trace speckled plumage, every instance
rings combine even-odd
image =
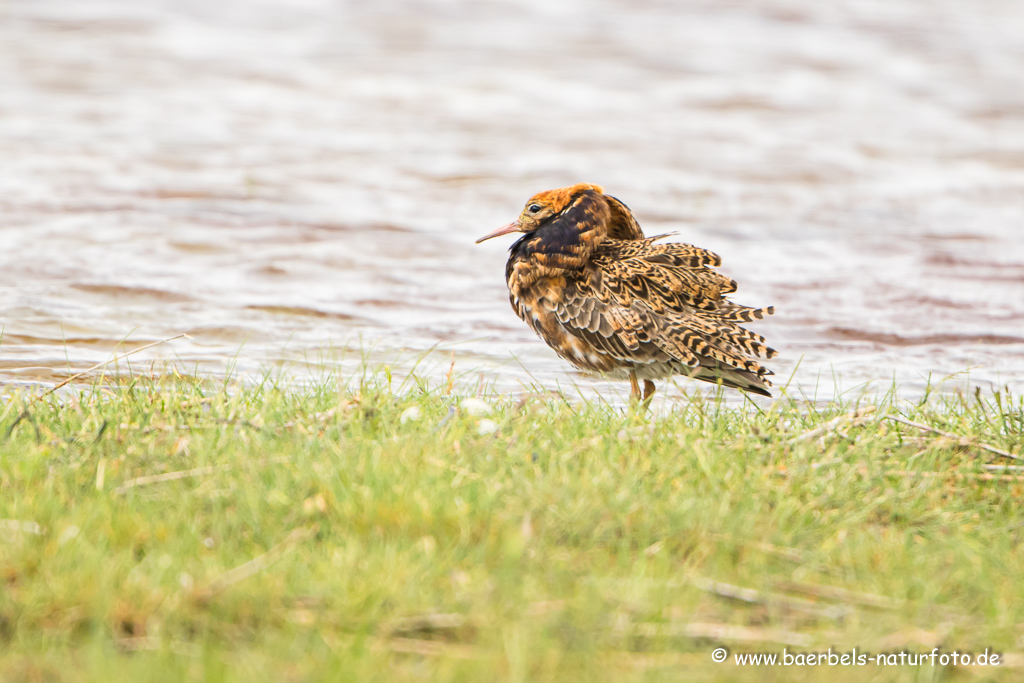
[[[550,347],[580,370],[631,380],[633,398],[641,399],[637,379],[645,380],[644,400],[654,393],[653,381],[677,374],[769,396],[767,375],[773,374],[753,358],[772,358],[775,354],[762,337],[737,325],[773,313],[773,307],[753,308],[729,302],[725,297],[736,290],[736,282],[711,269],[722,262],[716,254],[688,244],[655,243],[665,235],[646,239],[627,206],[595,185],[581,184],[540,193],[531,198],[517,221],[477,241],[516,231],[525,233],[511,248],[506,273],[512,307]]]

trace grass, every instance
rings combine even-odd
[[[901,401],[891,394],[872,403],[814,406],[784,397],[758,410],[695,397],[664,417],[538,396],[458,397],[422,384],[397,395],[372,377],[355,390],[324,384],[301,388],[227,386],[189,377],[158,377],[43,397],[9,391],[0,398],[0,665],[3,680],[403,681],[770,680],[1015,680],[1021,675],[1024,545],[1024,475],[991,466],[1024,464],[979,448],[980,442],[1020,455],[1024,401],[1006,393]],[[831,650],[1000,652],[1010,667],[738,667],[734,653],[782,651],[793,653]],[[958,436],[944,437],[895,421],[894,415]],[[712,663],[711,651],[727,646],[729,661]]]

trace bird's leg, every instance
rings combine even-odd
[[[655,384],[649,380],[644,380],[644,385],[643,396],[642,400],[645,405],[649,405],[650,401],[654,394],[656,390]]]
[[[634,370],[629,370],[629,378],[631,385],[631,392],[630,396],[631,402],[638,403],[641,399],[641,393],[636,374]]]

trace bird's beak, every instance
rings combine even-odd
[[[521,231],[521,227],[519,221],[517,220],[494,231],[478,239],[475,243],[478,244],[489,239],[515,232]]]

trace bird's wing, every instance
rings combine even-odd
[[[614,301],[603,300],[593,285],[593,279],[586,273],[581,273],[567,279],[556,300],[552,299],[554,314],[561,325],[572,335],[584,341],[598,351],[618,361],[628,363],[642,363],[665,362],[673,358],[655,343],[658,325],[650,311],[642,306],[623,306]]]
[[[729,373],[736,374],[748,385],[754,382],[766,383],[765,376],[772,373],[750,357],[771,358],[776,352],[767,346],[763,337],[740,327],[736,322],[757,319],[773,312],[771,308],[757,309],[729,302],[723,296],[736,290],[736,283],[708,267],[721,263],[719,257],[711,252],[686,244],[652,244],[658,237],[642,240],[622,241],[610,240],[601,245],[588,271],[568,279],[554,311],[560,323],[571,333],[618,360],[636,363],[673,361],[728,380]]]
[[[658,344],[672,356],[692,367],[700,367],[701,371],[695,377],[712,381],[716,378],[725,380],[737,372],[748,380],[755,380],[771,386],[766,377],[774,373],[752,358],[771,358],[777,353],[765,344],[763,338],[730,322],[710,320],[699,314],[671,311],[662,316],[654,316],[659,324]]]
[[[713,270],[709,266],[719,266],[722,260],[714,253],[691,245],[678,243],[653,244],[660,236],[641,240],[624,241],[606,240],[594,253],[593,262],[602,276],[602,290],[616,299],[627,304],[636,298],[646,301],[655,312],[661,314],[667,310],[683,310],[695,308],[707,311],[717,311],[723,296],[736,290],[736,282]]]
[[[755,387],[769,385],[765,377],[773,373],[749,356],[771,357],[775,351],[764,345],[764,339],[732,323],[705,319],[696,312],[667,311],[662,315],[655,313],[641,300],[634,297],[628,306],[614,300],[604,301],[586,277],[568,280],[552,311],[566,330],[598,351],[620,362],[638,364],[673,362],[694,369],[693,377],[714,382],[720,379],[726,385],[765,393]]]
[[[644,236],[641,228],[630,210],[621,200],[606,194],[604,198],[610,211],[610,218],[608,224],[608,237],[617,240],[643,240]]]

